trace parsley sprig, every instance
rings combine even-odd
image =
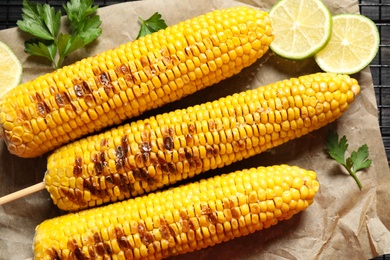
[[[70,25],[70,33],[64,32],[60,32],[61,18],[62,15],[61,10],[57,10],[48,4],[44,4],[34,3],[28,0],[23,0],[22,16],[22,20],[18,20],[17,24],[20,29],[36,37],[25,42],[25,51],[31,55],[40,56],[49,59],[52,63],[54,68],[60,68],[64,60],[70,53],[85,46],[93,41],[101,35],[102,31],[100,27],[101,23],[99,15],[94,14],[99,6],[93,6],[93,0],[71,0],[63,5]]]
[[[146,20],[143,20],[143,19],[139,17],[139,20],[141,24],[141,27],[138,35],[136,39],[137,39],[148,34],[159,31],[161,29],[165,29],[167,26],[166,22],[162,19],[162,15],[157,12],[151,16],[151,17]]]
[[[333,131],[329,131],[327,140],[326,145],[327,150],[330,156],[344,167],[353,178],[354,178],[360,189],[362,189],[362,185],[360,181],[357,176],[357,172],[364,169],[369,168],[373,161],[368,158],[369,155],[368,146],[365,144],[359,147],[357,151],[353,151],[349,157],[345,159],[345,154],[348,148],[348,143],[345,134],[339,141],[339,137],[337,133]]]

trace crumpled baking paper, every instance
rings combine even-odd
[[[290,219],[270,228],[205,249],[182,256],[172,257],[172,259],[353,259],[367,259],[390,252],[390,203],[386,203],[390,195],[390,174],[378,123],[376,102],[370,70],[367,68],[354,76],[360,83],[362,91],[348,111],[334,123],[300,138],[241,162],[201,175],[197,179],[244,168],[285,163],[315,170],[321,186],[313,204],[309,208]],[[237,1],[225,0],[201,1],[181,0],[159,1],[146,0],[112,5],[97,10],[102,20],[103,34],[97,41],[71,55],[66,61],[68,64],[85,57],[116,47],[120,44],[135,39],[139,29],[138,17],[148,18],[157,10],[169,25],[216,9],[245,4],[268,10],[277,0],[247,0]],[[44,220],[64,213],[54,206],[47,191],[43,190],[0,207],[0,259],[25,259],[33,257],[32,246],[36,226]],[[298,61],[288,61],[280,58],[269,51],[263,58],[234,77],[159,109],[144,114],[146,116],[213,100],[223,96],[283,79],[320,71],[313,59]],[[0,197],[42,181],[46,168],[46,156],[33,159],[23,159],[12,155],[8,152],[4,142],[0,139]],[[355,150],[364,143],[368,145],[373,165],[368,169],[357,174],[364,187],[360,191],[354,180],[334,161],[328,157],[325,151],[326,134],[329,129],[336,130],[340,136],[346,135],[349,142],[349,151]],[[0,31],[0,40],[9,45],[21,61],[24,69],[23,82],[52,70],[50,64],[40,58],[29,56],[23,52],[24,41],[30,37],[16,28]],[[358,2],[354,0],[337,1],[333,0],[323,0],[333,14],[358,12]]]

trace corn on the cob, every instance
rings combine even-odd
[[[275,166],[253,168],[223,175],[136,198],[47,220],[37,227],[34,245],[35,259],[158,259],[173,255],[182,254],[207,247],[275,225],[279,221],[291,218],[295,214],[311,205],[319,188],[315,172],[303,169],[296,166],[279,165]]]
[[[49,156],[45,183],[54,203],[61,209],[70,211],[82,209],[143,194],[212,169],[218,168],[249,157],[315,130],[337,119],[348,107],[360,90],[358,82],[346,75],[319,73],[279,82],[240,93],[215,101],[159,115],[127,124],[98,135],[90,136],[59,148]]]
[[[22,84],[6,95],[0,103],[0,132],[8,146],[10,152],[21,157],[37,157],[65,143],[108,126],[121,123],[126,119],[139,115],[145,111],[179,99],[194,92],[234,75],[253,63],[264,54],[273,38],[271,22],[266,12],[246,7],[236,7],[215,11],[180,23],[120,46],[116,49],[107,51],[93,57],[86,58],[76,63]]]

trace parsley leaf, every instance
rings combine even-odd
[[[328,141],[326,144],[326,146],[330,156],[339,163],[342,164],[345,162],[344,156],[346,151],[348,147],[347,141],[345,136],[343,136],[339,143],[337,133],[333,132],[329,132],[328,137]]]
[[[101,27],[100,29],[101,22],[98,16],[94,16],[89,19],[86,20],[80,24],[77,31],[78,31],[77,35],[83,40],[85,46],[86,45],[90,43],[96,39],[97,37],[101,35],[102,31]]]
[[[92,15],[97,11],[98,7],[99,6],[92,6],[93,2],[92,0],[83,0],[85,1],[77,0],[71,0],[71,1],[66,4],[66,6],[64,3],[63,7],[65,10],[68,16],[68,18],[71,24],[72,28],[77,30],[78,26],[82,25],[83,24],[79,24],[86,19],[88,17]]]
[[[54,8],[53,8],[46,4],[44,5],[34,3],[28,0],[24,0],[22,4],[22,16],[23,20],[18,20],[17,23],[18,27],[22,30],[33,35],[34,36],[44,40],[54,40],[58,32],[60,24],[61,15],[61,11],[55,12]]]
[[[59,58],[59,63],[62,63],[64,58],[70,54],[72,52],[84,46],[84,42],[82,38],[78,36],[72,36],[68,34],[63,34],[61,33],[58,38],[58,44],[57,42],[58,51],[60,59]]]
[[[360,189],[362,189],[362,185],[360,181],[357,176],[357,172],[365,169],[371,166],[372,162],[369,158],[368,146],[365,144],[359,147],[357,151],[353,151],[349,157],[345,159],[345,154],[347,150],[348,146],[347,139],[345,135],[339,140],[339,137],[337,133],[332,131],[329,131],[327,140],[326,145],[327,150],[330,156],[345,168],[348,172],[356,181]]]
[[[54,44],[44,44],[43,42],[30,40],[32,41],[26,41],[25,46],[25,51],[31,55],[40,56],[48,59],[52,62],[54,62],[56,52],[56,48]]]
[[[353,163],[353,168],[355,172],[370,167],[372,163],[372,160],[368,159],[369,154],[368,150],[368,146],[365,144],[360,147],[359,147],[357,152],[352,152],[351,157],[351,159]]]
[[[94,40],[101,35],[102,31],[100,27],[101,23],[99,16],[93,14],[97,11],[98,6],[93,6],[93,0],[72,0],[63,6],[67,14],[68,19],[69,19],[73,35],[77,35],[84,42],[82,47],[88,44]]]
[[[136,39],[137,39],[148,34],[159,31],[161,29],[165,29],[167,26],[166,22],[162,19],[162,15],[157,12],[151,16],[151,17],[146,20],[143,20],[143,19],[139,17],[139,21],[141,22],[141,27],[138,35]]]
[[[60,26],[61,15],[61,11],[55,11],[54,7],[51,7],[47,4],[43,6],[43,19],[48,30],[53,37],[54,38],[58,33]]]
[[[44,4],[34,3],[29,0],[23,0],[22,16],[22,20],[18,20],[17,24],[20,29],[36,37],[25,42],[25,51],[31,55],[39,56],[49,59],[52,63],[54,68],[60,68],[64,60],[70,53],[85,46],[93,41],[101,35],[102,31],[100,27],[101,23],[99,16],[95,14],[98,6],[93,6],[93,0],[70,0],[67,4],[63,6],[67,14],[71,29],[71,33],[59,33],[61,22],[61,10],[56,11],[54,7],[52,7],[48,4]]]

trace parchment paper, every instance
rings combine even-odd
[[[246,160],[221,169],[204,174],[200,177],[206,177],[243,168],[284,163],[315,170],[321,185],[315,201],[308,209],[289,220],[262,231],[183,256],[173,257],[173,259],[347,259],[367,259],[390,252],[390,205],[388,201],[390,193],[390,174],[378,123],[376,101],[369,68],[353,76],[359,80],[363,91],[348,111],[334,123],[308,135]],[[204,0],[198,1],[183,0],[155,1],[150,0],[119,4],[99,9],[98,12],[103,22],[103,34],[96,42],[71,56],[67,63],[92,55],[134,39],[139,31],[138,16],[148,18],[156,11],[160,12],[169,26],[183,20],[218,8],[246,4],[268,10],[277,0],[245,0],[241,2],[222,0]],[[47,191],[45,190],[0,207],[0,259],[24,259],[32,257],[32,245],[35,227],[45,219],[62,214],[53,204]],[[283,79],[319,71],[313,59],[298,62],[282,60],[270,52],[255,64],[234,77],[160,109],[146,113],[142,117],[211,100],[237,92]],[[4,142],[0,139],[0,197],[42,181],[45,170],[46,156],[34,159],[22,159],[12,155],[7,150]],[[361,191],[353,179],[334,161],[327,157],[324,149],[326,134],[329,128],[335,129],[341,135],[346,135],[349,141],[349,148],[354,150],[364,143],[367,143],[373,163],[369,169],[358,174],[363,186]],[[23,41],[29,37],[15,28],[0,31],[0,40],[11,46],[22,62],[24,70],[23,82],[51,70],[50,64],[39,58],[28,57],[23,51]],[[333,14],[351,12],[358,13],[358,4],[356,0],[326,0],[325,3]]]

